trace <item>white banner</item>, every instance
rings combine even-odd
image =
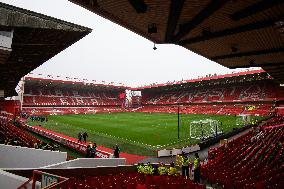
[[[165,149],[157,151],[157,156],[160,157],[176,156],[178,154],[182,154],[182,152],[187,153],[185,154],[197,151],[201,150],[200,149],[199,145],[194,145],[192,146],[185,147],[181,149]]]

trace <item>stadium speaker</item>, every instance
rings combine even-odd
[[[155,46],[155,42],[154,45],[153,50],[157,50],[157,47]]]

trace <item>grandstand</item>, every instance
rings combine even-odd
[[[31,114],[41,115],[42,114],[54,115],[63,114],[73,114],[109,112],[118,112],[122,111],[123,101],[124,99],[119,98],[120,94],[124,93],[126,88],[123,86],[118,86],[99,84],[81,82],[71,81],[67,81],[47,79],[26,77],[23,82],[24,94],[23,93],[22,111]]]
[[[243,114],[250,115],[261,115],[266,116],[273,112],[276,104],[283,99],[283,90],[276,84],[275,84],[269,75],[261,70],[254,71],[238,73],[234,75],[230,74],[226,75],[210,77],[199,79],[179,82],[172,84],[166,84],[154,86],[147,86],[143,88],[135,88],[135,90],[142,90],[142,108],[137,111],[143,112],[175,112],[176,110],[172,108],[179,105],[182,105],[181,112],[189,114],[200,114],[235,115]]]
[[[283,157],[284,153],[283,144],[279,141],[283,140],[284,133],[283,129],[283,125],[279,127],[275,126],[279,120],[283,124],[283,117],[276,121],[275,119],[268,123],[269,127],[262,126],[262,130],[258,132],[251,131],[235,140],[228,143],[226,147],[224,146],[214,149],[209,152],[209,163],[203,167],[203,173],[204,179],[208,179],[212,183],[217,183],[224,186],[224,188],[268,188],[272,186],[276,188],[280,188],[284,185],[282,180],[282,186],[279,185],[279,181],[283,179]]]
[[[242,114],[267,116],[275,111],[276,105],[284,99],[284,95],[283,91],[273,80],[267,73],[262,70],[256,70],[230,74],[184,81],[174,83],[160,84],[156,86],[147,86],[136,88],[84,82],[80,82],[69,80],[58,80],[41,78],[25,77],[23,86],[24,90],[22,106],[24,112],[38,114],[70,114],[110,112],[116,112],[129,111],[121,107],[125,106],[125,98],[121,98],[121,94],[125,94],[126,90],[141,91],[142,96],[132,96],[130,108],[134,106],[138,108],[133,111],[142,112],[176,113],[176,107],[182,105],[181,113],[190,114],[236,115]]]
[[[261,67],[264,69],[225,75],[216,75],[190,80],[132,88],[121,86],[45,78],[25,77],[25,75],[89,33],[91,29],[5,4],[0,3],[0,65],[0,112],[0,137],[3,144],[0,144],[0,182],[2,188],[50,188],[69,188],[123,188],[130,189],[167,188],[202,189],[209,188],[244,189],[248,188],[259,189],[269,188],[274,189],[284,188],[284,147],[284,90],[279,84],[284,82],[283,55],[283,16],[284,4],[282,0],[268,1],[264,0],[250,1],[212,1],[208,0],[196,1],[151,1],[138,0],[130,1],[68,0],[81,6],[129,29],[156,43],[171,43],[180,45],[222,65],[231,68]],[[241,115],[264,116],[265,120],[253,122],[239,128],[233,123],[229,123],[231,131],[200,141],[183,147],[168,149],[166,145],[159,149],[155,158],[122,153],[120,158],[112,158],[112,149],[98,144],[95,158],[80,158],[69,162],[65,152],[53,151],[37,148],[43,142],[30,133],[37,133],[54,142],[60,143],[80,153],[87,154],[87,143],[80,142],[69,132],[75,128],[66,124],[65,134],[46,129],[43,121],[28,126],[27,118],[31,116],[50,118],[54,115],[75,114],[92,114],[109,115],[120,112],[124,114],[142,112],[146,115],[179,115],[225,116],[224,120]],[[192,171],[189,179],[181,176],[173,166],[158,165],[174,172],[167,171],[166,175],[155,172],[156,162],[171,162],[177,160],[183,151],[191,159],[196,151],[201,155],[201,184],[197,179],[192,180]],[[136,130],[132,127],[126,126],[122,132],[127,135],[132,135],[134,129],[135,137],[145,139],[141,132]],[[158,142],[163,138],[169,141],[170,135],[151,131],[155,135],[149,135],[151,140]],[[134,96],[130,101],[126,95],[126,90],[141,91],[142,96]],[[23,77],[20,96],[18,98],[14,89]],[[139,165],[138,169],[133,163],[151,161],[152,165]],[[160,128],[160,125],[148,125],[140,130]],[[107,131],[104,120],[101,126],[96,126],[103,131]],[[120,133],[122,128],[112,127],[112,131]],[[109,134],[104,140],[109,143],[113,143]],[[199,163],[195,161],[193,166],[185,166],[195,169]],[[140,146],[153,147],[145,143],[140,143],[136,147]],[[170,117],[159,117],[161,123]],[[3,98],[15,96],[11,101]],[[81,123],[72,118],[69,122]],[[187,142],[188,138],[183,138],[183,142]],[[125,143],[121,138],[116,140]],[[135,123],[139,126],[138,118]]]

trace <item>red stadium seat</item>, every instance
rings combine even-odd
[[[208,155],[210,159],[208,164],[202,166],[202,171],[206,173],[202,175],[204,179],[208,179],[212,183],[217,183],[224,186],[224,188],[266,188],[265,182],[269,183],[274,186],[279,185],[281,169],[281,165],[283,164],[283,152],[284,148],[282,143],[280,142],[284,135],[284,126],[278,126],[277,120],[283,119],[279,117],[277,118],[272,118],[272,121],[266,121],[271,126],[264,125],[265,128],[258,132],[251,131],[244,135],[228,143],[227,147],[221,146],[221,147],[209,150]],[[273,125],[273,121],[275,121],[276,126]]]

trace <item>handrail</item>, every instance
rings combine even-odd
[[[18,187],[16,188],[19,189],[23,189],[21,188],[27,189],[26,185],[29,183],[31,183],[29,182],[33,180],[33,177],[30,177],[32,178],[28,178],[30,179],[28,180]]]
[[[61,181],[57,183],[53,183],[50,185],[43,188],[41,189],[56,189],[57,187],[58,186],[59,186],[64,183],[70,180],[69,179],[68,177],[66,180]]]
[[[55,189],[54,185],[55,186],[58,186],[62,184],[63,183],[67,182],[70,179],[65,177],[64,177],[53,174],[52,174],[45,172],[37,170],[33,170],[33,175],[29,180],[25,182],[21,185],[16,189],[27,189],[27,186],[26,185],[32,181],[32,189],[35,189],[36,184],[35,186],[37,179],[38,181],[38,177],[36,177],[40,174],[47,174],[51,176],[58,177],[60,182],[56,183],[52,183],[51,185],[45,187],[44,189]]]

